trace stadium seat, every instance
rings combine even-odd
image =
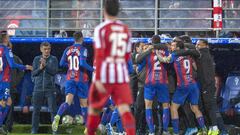
[[[234,108],[236,113],[240,114],[240,76],[235,74],[233,74],[229,76],[228,77],[226,81],[224,90],[221,92],[221,96],[223,100],[222,106],[221,109],[222,112],[225,112],[231,108]]]

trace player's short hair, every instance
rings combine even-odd
[[[104,5],[105,7],[104,8],[106,13],[111,16],[117,16],[119,11],[120,3],[119,5],[119,0],[105,0],[105,4]]]
[[[3,43],[3,38],[1,33],[0,36],[0,43]]]
[[[161,43],[161,39],[159,35],[153,35],[152,38],[152,44],[157,44]]]
[[[174,42],[182,41],[182,40],[179,36],[175,36],[173,39],[173,43]]]
[[[176,46],[180,48],[180,49],[184,49],[184,42],[182,41],[174,41],[176,42]]]
[[[81,39],[82,37],[83,39],[83,35],[81,31],[76,31],[73,35],[74,40],[76,41],[80,41]]]
[[[40,45],[40,47],[47,46],[47,47],[51,47],[51,44],[48,42],[42,42]]]
[[[207,40],[203,39],[199,39],[199,41],[200,41],[206,45],[207,47],[209,45]]]
[[[187,35],[182,35],[181,34],[180,39],[183,39],[181,40],[185,43],[192,43],[192,42],[191,38]]]

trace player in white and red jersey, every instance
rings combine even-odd
[[[100,118],[99,114],[106,102],[109,98],[111,96],[119,111],[122,121],[124,128],[128,135],[135,135],[135,120],[132,114],[129,106],[132,102],[132,96],[129,84],[129,79],[127,67],[127,62],[130,56],[131,48],[130,38],[131,36],[128,26],[117,20],[117,16],[119,9],[119,4],[118,0],[105,0],[105,6],[104,13],[105,21],[96,27],[94,33],[94,38],[95,44],[94,48],[95,54],[95,61],[96,71],[94,79],[90,89],[89,98],[89,106],[87,126],[87,135],[94,135],[99,123],[100,123]]]

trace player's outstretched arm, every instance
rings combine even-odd
[[[138,55],[135,62],[138,64],[142,63],[145,58],[152,52],[153,46],[149,48],[148,49],[147,51],[142,53]]]
[[[188,50],[182,49],[178,50],[176,50],[175,53],[177,56],[188,56],[189,55],[193,57],[197,58],[201,57],[200,56],[199,50],[198,52],[196,49],[190,49]]]
[[[68,67],[67,57],[66,53],[68,49],[67,47],[64,51],[64,52],[61,58],[60,63],[59,62],[60,67]]]
[[[15,63],[14,61],[13,54],[11,50],[7,48],[5,48],[5,53],[6,51],[5,55],[7,59],[8,63],[11,69],[12,68],[16,68],[22,70],[26,70],[27,69],[26,66],[19,64]]]
[[[161,56],[160,54],[156,54],[159,61],[163,63],[172,63],[173,61],[173,55],[165,56]]]

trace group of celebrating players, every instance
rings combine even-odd
[[[208,47],[207,40],[199,40],[196,45],[196,49],[189,49],[194,51],[187,52],[184,38],[175,38],[171,43],[165,44],[160,44],[161,38],[157,35],[153,36],[151,45],[147,45],[141,46],[142,43],[135,45],[134,53],[132,53],[131,33],[126,25],[117,19],[117,15],[119,11],[119,4],[118,0],[105,0],[104,15],[105,21],[96,27],[94,33],[94,68],[87,64],[87,49],[82,45],[83,41],[83,36],[81,32],[75,32],[73,37],[75,41],[74,45],[66,48],[60,62],[60,66],[68,68],[65,85],[65,90],[66,98],[65,102],[61,104],[55,117],[52,123],[52,131],[57,132],[60,119],[64,112],[69,108],[73,101],[74,95],[79,97],[82,115],[86,128],[84,133],[88,135],[95,135],[98,128],[102,129],[106,127],[107,134],[111,135],[115,134],[140,135],[146,133],[141,125],[146,122],[148,126],[148,134],[151,135],[157,134],[170,135],[169,128],[170,119],[173,129],[173,134],[176,135],[180,134],[179,125],[179,119],[178,108],[185,104],[189,105],[196,118],[199,128],[193,127],[188,127],[184,134],[191,135],[196,133],[200,135],[216,135],[220,134],[220,128],[215,122],[211,121],[211,126],[207,129],[203,115],[198,106],[201,93],[199,89],[198,83],[195,79],[194,72],[199,69],[191,55],[193,55],[197,58],[203,57],[199,49]],[[11,67],[23,69],[31,69],[31,66],[25,66],[13,64],[12,56],[7,47],[0,45],[0,66],[5,62]],[[137,92],[129,84],[132,80],[132,75],[135,73],[142,78],[142,90],[138,89]],[[169,76],[172,72],[176,73],[176,86],[173,95],[169,91],[169,84],[175,84],[169,80]],[[153,103],[157,101],[157,109],[162,110],[162,117],[153,117]],[[4,117],[9,105],[8,105],[1,111],[0,124],[2,124]],[[87,72],[93,72],[93,78],[90,88],[88,87],[89,79]],[[130,107],[140,103],[145,106],[138,111],[137,107]],[[160,126],[162,122],[162,131],[156,129],[155,120]],[[8,87],[2,81],[0,87]],[[224,128],[222,128],[222,134],[224,134]],[[158,103],[163,103],[160,107]],[[213,118],[218,116],[209,116]],[[116,128],[112,127],[116,124]]]
[[[207,130],[203,115],[198,106],[200,95],[199,85],[195,79],[194,73],[197,67],[191,54],[185,51],[187,46],[184,44],[185,40],[180,37],[175,38],[171,43],[165,44],[160,44],[161,38],[157,35],[153,36],[151,45],[144,46],[136,45],[134,51],[139,50],[132,55],[132,44],[130,40],[131,34],[127,26],[117,19],[117,15],[119,11],[119,5],[118,0],[106,0],[104,10],[105,21],[96,27],[94,33],[94,69],[86,63],[87,51],[82,45],[83,40],[83,36],[81,32],[74,33],[75,44],[69,47],[65,50],[59,65],[68,68],[65,86],[66,101],[60,107],[56,115],[52,124],[53,131],[56,132],[58,128],[60,118],[65,111],[72,104],[74,95],[77,94],[80,100],[81,111],[86,128],[84,133],[88,135],[95,135],[98,128],[102,130],[106,129],[108,135],[116,134],[139,135],[146,133],[139,124],[142,125],[142,116],[136,113],[136,109],[130,109],[137,102],[145,102],[144,110],[145,120],[148,126],[148,135],[160,134],[160,131],[156,129],[155,119],[160,117],[153,117],[153,102],[162,103],[162,114],[161,121],[157,120],[158,124],[162,123],[162,134],[167,135],[171,134],[168,130],[170,119],[172,124],[174,135],[180,134],[179,125],[179,119],[178,108],[185,104],[189,105],[190,110],[193,112],[200,128],[190,127],[185,131],[185,135],[191,135],[196,133],[200,135],[216,135],[220,134],[219,128],[215,122],[211,122],[211,126]],[[131,89],[129,84],[132,79],[131,74],[143,72],[143,90],[135,92]],[[208,48],[208,44],[206,40],[199,40],[196,45],[196,49],[192,49],[193,55],[196,59],[202,57],[198,50],[202,48]],[[173,82],[169,82],[169,75],[172,72],[176,73],[176,85],[174,93],[170,97],[169,90],[169,83],[173,84]],[[88,94],[88,80],[87,71],[93,72],[93,80]],[[112,127],[116,124],[116,129]],[[136,117],[131,113],[133,111]],[[135,124],[135,117],[137,121]]]

